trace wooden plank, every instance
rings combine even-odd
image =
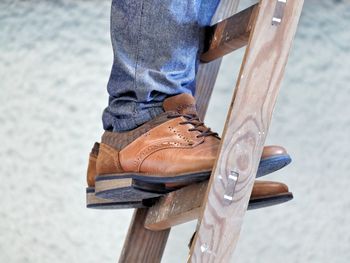
[[[160,260],[166,245],[168,236],[170,229],[161,231],[161,233],[152,233],[152,231],[146,230],[143,225],[144,225],[145,217],[147,213],[147,209],[136,209],[132,220],[131,220],[129,229],[123,248],[122,253],[118,262],[140,262],[138,261],[128,261],[134,259],[135,255],[136,254],[143,258],[147,258],[149,262],[157,262]],[[197,86],[196,93],[197,105],[200,109],[200,116],[204,119],[207,107],[215,82],[221,61],[217,60],[207,64],[200,64],[198,73],[197,74]],[[213,18],[212,23],[216,22],[220,19],[224,19],[236,12],[239,0],[221,0],[219,5]],[[157,242],[152,242],[152,249],[146,249],[148,246],[147,241],[151,241],[153,240],[157,240]],[[139,241],[137,245],[135,245],[135,241]]]
[[[158,231],[164,229],[193,220],[197,219],[200,213],[200,209],[202,205],[205,194],[207,189],[208,181],[207,181],[196,184],[190,185],[179,190],[169,193],[166,197],[162,197],[156,204],[148,210],[147,216],[145,220],[145,227],[151,230]]]
[[[258,4],[256,4],[236,14],[229,18],[222,21],[215,25],[210,28],[209,32],[211,32],[208,38],[209,42],[207,45],[208,47],[200,57],[202,62],[209,62],[219,58],[231,52],[247,45],[252,26],[256,16]]]
[[[267,0],[261,0],[256,21],[246,51],[226,123],[220,149],[220,154],[209,182],[209,186],[205,196],[204,202],[197,228],[197,233],[193,241],[188,262],[229,262],[237,243],[244,215],[246,211],[254,180],[254,175],[257,169],[278,92],[282,79],[290,48],[297,26],[303,4],[302,0],[275,1]],[[278,24],[272,23],[276,5],[285,4],[284,14]]]
[[[147,213],[147,209],[136,209],[133,216],[132,223],[129,228],[127,236],[119,261],[120,263],[149,262],[155,263],[160,262],[163,254],[164,250],[170,231],[170,229],[159,231],[154,231],[148,230],[144,227],[144,223]]]

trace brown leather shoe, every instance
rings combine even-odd
[[[86,189],[86,202],[88,208],[103,209],[114,209],[137,208],[143,208],[152,206],[156,200],[148,199],[136,201],[123,202],[100,198],[95,196],[94,179],[96,175],[96,162],[99,151],[99,143],[95,143],[90,153],[87,174],[87,182],[89,186]],[[248,208],[248,210],[266,207],[279,204],[291,200],[293,197],[292,193],[288,193],[288,187],[282,183],[265,181],[255,181],[252,192]],[[266,146],[266,151],[269,155],[264,154],[264,161],[273,157],[277,157],[283,154],[277,146]],[[275,149],[275,152],[270,150]]]
[[[287,152],[282,146],[271,145],[264,147],[261,159],[259,165],[256,177],[258,178],[274,172],[281,169],[286,166],[291,162],[291,158]],[[100,144],[96,141],[89,155],[88,167],[87,172],[87,182],[88,188],[92,188],[88,191],[90,192],[94,191],[95,185],[95,178],[97,174],[96,169],[96,164],[99,151]]]
[[[289,190],[287,185],[279,182],[267,181],[260,181],[256,180],[254,184],[249,203],[249,209],[256,209],[275,205],[283,203],[289,201],[293,199],[293,194]]]
[[[128,202],[157,197],[176,188],[208,179],[217,155],[220,139],[217,134],[213,132],[202,123],[197,116],[194,97],[187,94],[181,94],[164,100],[163,107],[165,112],[157,117],[132,131],[120,133],[112,132],[107,132],[103,134],[96,166],[97,174],[95,192],[98,197]]]

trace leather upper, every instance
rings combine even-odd
[[[264,147],[261,159],[263,159],[268,158],[272,156],[277,155],[287,154],[287,153],[286,149],[281,146],[269,145],[271,146],[266,146]]]
[[[180,124],[186,120],[183,116],[170,120],[154,128],[141,136],[119,152],[119,160],[124,171],[129,172],[151,173],[154,175],[174,175],[182,173],[186,173],[200,171],[207,171],[212,169],[218,150],[220,140],[214,136],[202,137],[196,137],[202,133],[195,131],[187,131],[194,127],[190,124]]]
[[[288,192],[288,186],[284,184],[279,182],[267,181],[260,181],[256,180],[254,183],[253,189],[251,194],[251,198],[255,198],[265,196],[271,196],[280,194]]]

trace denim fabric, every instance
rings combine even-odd
[[[111,11],[111,36],[114,55],[114,60],[108,84],[109,106],[105,109],[102,117],[104,129],[112,131],[124,131],[132,129],[148,121],[163,112],[162,102],[166,97],[182,93],[188,93],[194,95],[196,86],[195,79],[198,62],[197,55],[200,49],[200,45],[203,41],[204,26],[209,24],[218,4],[219,0],[113,0]]]

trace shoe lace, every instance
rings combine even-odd
[[[190,129],[187,130],[190,131],[197,131],[201,133],[195,137],[199,138],[202,137],[213,136],[219,139],[220,139],[218,133],[211,131],[211,129],[207,127],[206,127],[204,123],[200,121],[199,117],[195,114],[181,114],[173,113],[175,114],[170,114],[169,113],[168,118],[172,118],[183,117],[187,120],[179,123],[181,125],[191,124],[194,127]]]

